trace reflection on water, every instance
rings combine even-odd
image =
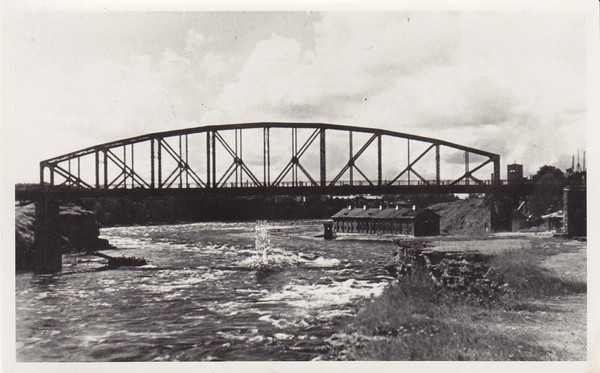
[[[64,255],[64,273],[54,275],[18,274],[16,281],[17,323],[17,356],[19,361],[134,361],[281,360],[327,359],[328,349],[325,340],[349,322],[362,303],[381,293],[388,280],[381,268],[394,246],[389,242],[329,241],[313,237],[323,229],[319,220],[264,223],[263,248],[257,244],[259,234],[253,223],[205,223],[174,225],[108,228],[102,230],[103,237],[119,248],[117,255],[142,256],[149,260],[149,266],[103,271],[93,271],[104,264],[102,259],[78,255]],[[257,255],[257,249],[268,252],[266,257],[280,255],[294,260],[295,265],[262,277],[248,265]]]

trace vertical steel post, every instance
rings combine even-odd
[[[189,154],[188,149],[189,144],[188,139],[188,134],[185,134],[185,157],[186,177],[186,188],[189,188],[189,172],[188,168],[189,164],[188,162],[189,158],[188,159]]]
[[[212,134],[212,181],[213,179],[212,184],[213,188],[217,188],[216,181],[217,183],[216,176],[216,141],[215,143],[216,137],[216,131],[213,131]]]
[[[493,184],[499,184],[501,179],[500,178],[500,156],[496,156],[494,159],[493,164],[494,162],[494,178],[492,181]]]
[[[50,173],[50,185],[54,186],[54,167],[49,167]]]
[[[411,175],[410,156],[410,139],[407,139],[407,169],[408,185],[410,185],[411,181],[410,175]]]
[[[150,156],[151,169],[150,171],[151,173],[150,178],[151,176],[151,181],[150,186],[151,184],[151,189],[155,189],[155,156],[154,139],[150,139]]]
[[[122,170],[124,182],[124,187],[126,190],[127,186],[127,179],[126,164],[127,160],[126,153],[126,145],[123,145],[123,163]]]
[[[321,128],[320,131],[320,183],[322,187],[326,187],[326,141],[325,128]]]
[[[264,127],[263,130],[263,168],[264,186],[270,186],[270,131],[270,127]]]
[[[78,181],[77,182],[79,186],[81,178],[80,169],[80,157],[77,157],[77,177]]]
[[[435,157],[436,165],[436,184],[440,186],[440,149],[439,144],[436,144],[436,159]]]
[[[244,170],[241,163],[242,162],[244,161],[244,151],[243,142],[244,144],[243,138],[244,138],[242,129],[240,127],[240,154],[238,158],[240,159],[239,170],[240,168],[240,183],[243,187],[244,185],[244,181],[242,180],[244,176]]]
[[[131,171],[130,178],[131,176],[132,189],[134,185],[134,171],[135,173],[134,166],[134,145],[132,142],[131,147]]]
[[[234,171],[235,173],[235,186],[238,187],[238,165],[237,161],[238,157],[238,129],[234,129],[234,153],[235,157],[234,161],[235,167]]]
[[[292,131],[292,158],[294,162],[293,161],[292,176],[292,185],[296,187],[298,182],[297,177],[297,173],[298,169],[296,160],[297,148],[297,128],[293,128]]]
[[[352,160],[353,154],[353,142],[352,138],[353,136],[353,132],[349,130],[349,162],[350,166],[349,168],[350,186],[354,185],[353,184],[353,172],[354,164]]]
[[[380,133],[378,136],[378,145],[377,143],[378,149],[378,176],[378,186],[382,186],[382,137]]]
[[[108,187],[108,161],[107,150],[105,149],[103,150],[104,156],[103,162],[104,160],[103,169],[104,185],[104,189],[107,189]]]
[[[206,134],[206,183],[206,187],[209,188],[212,186],[211,179],[211,135],[210,131],[207,131]]]
[[[100,187],[99,166],[99,162],[100,162],[99,156],[99,152],[97,149],[95,152],[95,185],[96,189],[99,189]]]
[[[268,127],[263,127],[263,184],[268,187],[267,176],[267,150],[268,144],[267,135]]]
[[[44,184],[44,172],[45,166],[42,164],[40,164],[40,185],[43,186]]]
[[[465,164],[465,184],[468,185],[469,185],[470,178],[469,175],[469,152],[467,151],[466,150],[464,154]]]
[[[162,189],[162,138],[157,138],[157,161],[158,181],[157,185],[159,189]]]
[[[179,134],[178,137],[178,152],[179,150],[178,158],[179,158],[177,162],[178,164],[178,170],[179,176],[178,174],[179,182],[179,188],[182,188],[182,178],[183,166],[181,161],[182,157],[182,141],[181,134]]]

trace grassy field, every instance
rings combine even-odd
[[[466,252],[477,246],[478,251],[495,253],[490,263],[502,277],[509,290],[499,301],[483,305],[469,303],[444,288],[437,287],[427,275],[419,274],[403,278],[389,287],[381,297],[368,304],[358,315],[349,333],[336,342],[341,346],[338,358],[356,360],[586,360],[586,250],[585,243],[535,235],[522,235],[473,241],[466,239],[453,241],[453,250],[462,246]]]

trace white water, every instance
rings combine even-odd
[[[19,361],[111,361],[294,360],[327,359],[327,338],[343,329],[364,303],[379,295],[387,283],[383,266],[393,249],[393,244],[319,240],[313,237],[322,231],[321,222],[301,222],[237,223],[215,223],[141,227],[121,227],[101,230],[104,237],[120,249],[106,254],[144,257],[149,260],[148,266],[96,272],[91,269],[103,266],[100,259],[78,255],[65,255],[64,260],[70,272],[52,276],[16,275],[17,325],[17,354]],[[278,269],[258,277],[257,270],[266,266]]]

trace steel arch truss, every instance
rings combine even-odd
[[[437,139],[378,129],[318,123],[277,123],[269,122],[205,126],[143,135],[94,146],[40,162],[40,180],[42,184],[59,185],[82,189],[152,189],[195,188],[210,190],[228,188],[253,188],[318,187],[331,189],[337,186],[359,186],[383,187],[403,184],[440,185],[499,184],[500,156],[489,152]],[[449,180],[441,180],[440,148],[446,148],[463,153],[464,171]],[[404,166],[392,161],[396,154],[383,154],[382,138],[406,139],[407,160]],[[335,134],[328,139],[338,142],[348,137],[348,156],[337,169],[327,165],[327,160],[335,158],[339,161],[341,154],[327,154],[327,139],[330,132]],[[272,129],[282,129],[289,134],[291,142],[289,155],[271,153],[273,148]],[[262,147],[262,159],[243,153],[243,134],[250,130],[262,131],[262,143],[255,141],[251,143],[251,147]],[[376,160],[360,167],[357,163],[367,150],[376,148]],[[490,180],[483,180],[473,175],[488,164],[493,164],[493,172]],[[318,172],[305,165],[303,157],[311,150],[317,158]],[[202,148],[191,146],[187,137],[191,135],[205,136],[205,144]],[[416,165],[427,168],[429,176],[435,168],[435,178],[426,178],[416,169]],[[201,156],[204,170],[190,160],[190,154]],[[382,163],[384,159],[388,162],[388,177],[384,178]],[[434,152],[436,161],[425,164],[424,158]],[[365,139],[355,151],[355,137],[360,135]],[[411,154],[411,143],[421,143],[421,149]],[[251,168],[252,164],[262,164],[262,175]],[[473,153],[481,159],[471,167],[470,157]],[[273,155],[284,167],[274,170]],[[300,142],[298,130],[309,134],[307,138]],[[217,158],[229,166],[224,170],[217,165]],[[82,166],[82,159],[92,159],[91,166]],[[149,165],[144,172],[135,166],[141,163]],[[133,150],[145,145],[145,151],[141,155]],[[376,176],[368,177],[366,168],[373,173],[376,168]],[[328,181],[327,175],[334,175]],[[394,175],[389,176],[391,168]],[[275,178],[271,179],[272,171]]]

